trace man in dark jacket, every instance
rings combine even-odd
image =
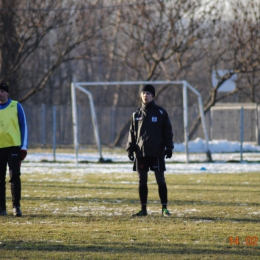
[[[172,158],[173,142],[173,138],[172,127],[167,113],[165,109],[156,105],[154,101],[155,93],[155,88],[149,84],[142,87],[141,94],[142,105],[133,114],[131,122],[126,150],[127,150],[129,159],[134,162],[134,170],[138,172],[139,180],[139,195],[141,206],[141,210],[132,216],[147,216],[147,204],[148,190],[147,181],[149,169],[154,172],[158,186],[158,191],[162,206],[162,215],[167,216],[171,215],[167,207],[168,198],[167,195],[167,188],[164,175],[165,167],[165,162],[164,158]],[[135,161],[134,152],[136,157]]]

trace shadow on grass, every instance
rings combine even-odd
[[[84,184],[87,186],[73,185],[70,184],[66,185],[60,185],[60,182],[57,186],[56,182],[55,184],[49,183],[44,185],[42,184],[30,183],[29,185],[28,182],[24,183],[25,188],[27,186],[37,188],[35,187],[40,187],[40,189],[44,188],[46,189],[50,189],[50,190],[54,188],[55,189],[64,190],[66,189],[71,190],[120,190],[128,190],[132,189],[136,191],[137,189],[137,182],[132,184],[135,185],[136,186],[130,187],[126,185],[131,185],[131,184],[113,183],[108,186],[104,185],[97,186],[94,182],[94,184],[88,183],[90,184]],[[118,185],[123,185],[123,187],[119,187]],[[89,186],[89,185],[93,185],[94,186]]]
[[[244,218],[230,218],[216,217],[212,217],[194,216],[190,216],[188,217],[176,217],[179,218],[186,219],[186,220],[203,221],[210,221],[227,222],[241,222],[256,223],[260,223],[260,219]]]
[[[102,242],[98,245],[87,242],[81,245],[70,244],[70,246],[59,241],[55,242],[51,241],[37,242],[29,241],[31,242],[18,240],[19,241],[14,241],[2,242],[0,249],[4,251],[21,251],[26,250],[35,254],[43,252],[58,252],[62,253],[66,252],[85,253],[111,253],[118,254],[123,253],[135,256],[135,254],[148,254],[157,255],[162,254],[172,255],[174,260],[174,255],[198,256],[199,255],[204,256],[206,255],[219,256],[223,255],[233,257],[238,257],[245,256],[256,257],[260,256],[260,247],[254,246],[255,247],[243,245],[239,246],[201,245],[189,245],[169,243],[168,244],[144,242],[143,243],[133,242],[126,243],[114,242],[112,243]]]
[[[25,197],[21,199],[24,201],[35,201],[39,200],[39,203],[42,203],[43,201],[48,202],[75,202],[90,203],[94,202],[99,204],[106,203],[106,205],[111,204],[111,205],[116,204],[122,203],[127,204],[139,204],[139,200],[132,199],[119,197],[111,198],[101,198],[95,197],[97,198],[89,197],[91,198],[63,197]],[[223,202],[213,201],[191,200],[173,200],[172,199],[171,204],[172,209],[175,205],[180,206],[194,205],[199,206],[207,205],[212,206],[233,207],[247,207],[251,206],[252,207],[260,207],[260,203],[238,202]],[[158,202],[159,204],[159,200],[158,198]]]
[[[260,223],[260,218],[253,218],[239,217],[235,218],[227,217],[221,217],[199,216],[176,216],[166,217],[168,218],[162,217],[160,213],[149,214],[149,211],[147,217],[143,218],[135,218],[131,217],[131,212],[122,213],[122,215],[107,215],[105,214],[101,215],[91,212],[84,212],[88,214],[73,212],[71,214],[65,213],[67,214],[57,213],[53,214],[53,213],[48,214],[44,213],[44,214],[40,213],[30,214],[24,214],[22,218],[18,219],[22,222],[26,220],[28,221],[33,220],[43,220],[52,218],[51,220],[55,222],[56,221],[60,222],[63,221],[65,222],[68,221],[68,217],[71,218],[71,221],[75,221],[89,223],[96,221],[100,222],[105,221],[116,221],[118,220],[127,221],[127,219],[130,221],[143,221],[147,223],[153,224],[155,220],[156,221],[168,222],[166,224],[175,224],[176,222],[183,221],[205,222],[226,223],[235,222],[250,223],[254,224],[256,223]],[[13,216],[7,216],[9,217],[4,217],[3,221],[7,221],[11,219],[10,218],[18,220]]]
[[[117,191],[132,190],[136,191],[138,188],[138,181],[134,182],[132,181],[123,185],[120,181],[118,182],[110,183],[108,184],[104,183],[97,185],[96,183],[76,184],[72,183],[66,184],[58,182],[51,183],[45,184],[33,182],[24,182],[23,184],[26,188],[26,186],[36,188],[36,187],[48,189],[56,189],[81,190],[113,190]],[[246,192],[244,189],[240,190],[239,187],[244,188],[248,188],[248,192],[253,193],[257,193],[258,195],[259,189],[253,190],[251,189],[254,187],[260,188],[258,184],[245,186],[246,185],[234,185],[212,184],[213,185],[205,184],[206,185],[201,184],[174,184],[180,187],[176,188],[172,188],[172,191],[181,191],[184,195],[186,192],[201,193],[213,192],[216,193],[227,193]],[[157,184],[153,182],[148,184],[151,189],[157,189]],[[169,192],[171,190],[170,185],[172,184],[168,184],[169,188]],[[232,188],[232,191],[226,188],[226,187]],[[216,189],[216,187],[221,187],[221,189]],[[198,185],[202,188],[197,188]],[[187,185],[190,188],[186,188]],[[204,188],[208,186],[208,189]],[[235,187],[238,189],[233,189]],[[214,187],[214,189],[211,188]]]
[[[218,206],[236,207],[242,206],[241,207],[255,206],[258,207],[260,206],[260,203],[253,203],[245,202],[247,203],[241,202],[223,202],[213,201],[195,200],[174,200],[170,203],[173,205],[179,205],[177,206],[187,205],[195,205],[202,206],[200,205]]]

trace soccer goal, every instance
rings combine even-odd
[[[92,120],[96,142],[98,149],[100,157],[100,161],[104,160],[103,159],[102,154],[101,143],[99,134],[97,121],[93,99],[91,92],[85,89],[84,87],[89,86],[97,86],[128,85],[143,85],[147,84],[158,85],[177,85],[182,86],[183,90],[183,110],[184,132],[185,150],[186,158],[186,162],[189,163],[189,149],[188,144],[189,140],[188,135],[189,134],[188,129],[188,90],[192,91],[196,96],[197,96],[202,125],[206,145],[205,150],[208,159],[211,160],[211,154],[209,149],[208,140],[208,134],[204,115],[202,99],[200,93],[186,81],[119,81],[117,82],[72,82],[71,85],[72,112],[73,122],[74,143],[76,158],[76,163],[78,163],[78,146],[79,148],[78,139],[78,131],[77,112],[76,89],[83,92],[88,96],[89,100],[90,107]]]

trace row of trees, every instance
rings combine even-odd
[[[205,113],[218,102],[230,96],[237,95],[239,101],[260,102],[259,81],[260,59],[260,2],[256,0],[247,2],[242,0],[219,1],[195,0],[156,0],[138,1],[118,0],[114,1],[56,0],[0,0],[0,81],[9,82],[11,96],[21,102],[53,104],[70,104],[70,81],[77,81],[166,80],[187,80],[202,93]],[[140,85],[123,88],[115,87],[91,87],[96,105],[121,106],[137,106]],[[156,89],[158,101],[165,106],[182,105],[181,90],[164,85]],[[237,75],[237,88],[231,92],[221,93],[217,90],[235,74]],[[212,71],[227,70],[227,74],[219,76],[218,84],[213,88],[211,81]],[[199,116],[190,131],[190,138],[200,122]],[[195,99],[190,98],[188,102],[193,103]]]

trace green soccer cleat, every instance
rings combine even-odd
[[[147,211],[143,210],[141,210],[137,213],[132,215],[132,217],[138,217],[147,216]]]
[[[162,209],[162,216],[171,216],[171,214],[168,209]]]

